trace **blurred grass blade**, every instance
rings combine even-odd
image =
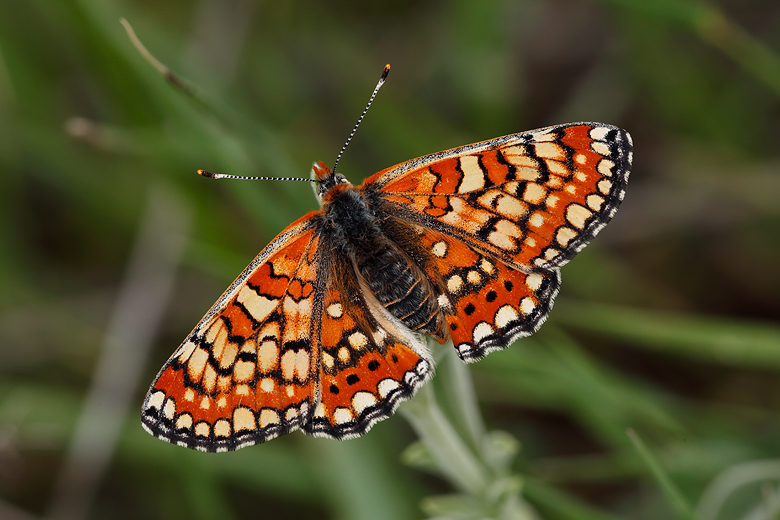
[[[741,366],[780,369],[780,327],[769,323],[743,321],[732,318],[690,315],[601,304],[576,302],[562,299],[556,307],[556,316],[562,324],[588,331],[602,334],[657,350]]]
[[[679,518],[685,520],[700,520],[682,494],[663,469],[658,461],[653,455],[645,444],[633,429],[629,428],[626,432],[629,438],[632,442],[636,450],[647,466],[653,476],[656,480],[671,506]]]
[[[142,57],[149,63],[170,83],[175,87],[181,90],[189,96],[196,97],[195,93],[192,88],[187,85],[166,66],[152,55],[139,39],[131,25],[125,18],[121,18],[120,22],[125,29],[132,43]]]

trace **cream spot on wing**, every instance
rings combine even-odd
[[[612,176],[613,171],[612,170],[616,163],[608,159],[601,159],[597,166],[597,170],[601,175],[606,176]]]
[[[322,355],[322,359],[323,363],[326,367],[330,369],[333,368],[335,360],[334,359],[331,355],[323,351]]]
[[[475,285],[481,283],[482,279],[481,275],[476,271],[472,270],[467,273],[467,278],[468,282]]]
[[[495,266],[490,262],[488,260],[483,258],[480,262],[480,267],[482,271],[489,275],[492,275],[495,271]]]
[[[455,294],[459,292],[459,290],[463,287],[464,283],[461,277],[457,274],[450,277],[447,281],[447,286],[448,290],[451,294]]]
[[[530,156],[524,146],[514,146],[503,149],[502,152],[507,162],[518,168],[522,168],[535,174],[534,179],[538,174],[538,164],[536,160]]]
[[[494,203],[496,199],[502,196],[502,192],[495,189],[491,189],[486,192],[477,199],[477,202],[484,207],[488,208],[492,208]]]
[[[383,345],[384,344],[387,337],[386,333],[383,329],[379,328],[378,328],[373,332],[372,336],[375,344],[379,346]]]
[[[536,305],[532,299],[528,297],[526,297],[521,300],[520,305],[520,309],[523,314],[528,315],[534,310]]]
[[[566,161],[566,153],[562,146],[554,142],[535,143],[535,151],[538,156],[543,158],[552,159],[559,161]]]
[[[531,237],[527,237],[524,242],[528,247],[532,248],[536,247],[537,244],[535,239]]]
[[[334,319],[340,319],[343,315],[343,308],[341,304],[337,302],[332,304],[327,307],[327,312],[330,317]]]
[[[604,194],[609,194],[612,188],[612,182],[606,179],[602,179],[602,180],[598,182],[597,186],[600,192]]]
[[[346,363],[350,360],[350,355],[349,350],[345,347],[341,347],[338,352],[338,357],[341,362]]]
[[[606,156],[610,155],[611,151],[609,145],[606,143],[598,141],[591,142],[591,149],[602,156]]]
[[[176,422],[176,430],[184,430],[192,428],[193,421],[192,416],[188,413],[182,413],[178,418]]]
[[[345,407],[338,407],[334,409],[333,418],[336,424],[344,424],[349,422],[353,420],[352,411]]]
[[[496,313],[494,319],[495,323],[499,328],[503,328],[520,319],[516,310],[512,306],[508,305],[503,305],[505,306],[500,307]]]
[[[285,415],[285,420],[289,422],[296,418],[299,414],[299,410],[295,407],[291,407],[286,410]]]
[[[165,398],[165,393],[161,391],[156,391],[158,392],[153,393],[149,399],[147,404],[147,408],[160,409],[162,405]]]
[[[566,192],[573,195],[576,194],[577,188],[574,184],[568,184],[564,189]]]
[[[205,422],[199,422],[195,427],[195,435],[202,437],[208,437],[210,434],[210,426]]]
[[[173,420],[175,413],[176,407],[174,398],[168,398],[165,402],[163,409],[163,414],[165,418],[169,420]]]
[[[571,173],[569,169],[562,163],[557,161],[551,160],[547,160],[545,161],[548,171],[554,174],[559,175],[564,177],[568,177]]]
[[[523,199],[527,202],[537,205],[541,203],[544,198],[547,194],[547,190],[544,189],[541,185],[534,183],[527,183],[523,196]]]
[[[507,250],[513,250],[515,247],[515,243],[508,237],[502,233],[495,231],[488,234],[488,241],[494,245],[500,248]]]
[[[219,408],[223,408],[227,406],[227,399],[225,395],[221,395],[218,400],[217,403],[217,407]]]
[[[210,407],[210,400],[207,396],[203,396],[201,399],[199,407],[204,410],[208,410]]]
[[[535,227],[541,227],[544,223],[544,217],[541,213],[537,212],[536,212],[529,218],[528,222],[530,226]]]
[[[219,419],[214,425],[214,432],[215,436],[220,437],[228,437],[230,434],[230,423],[225,419]]]
[[[274,379],[269,377],[270,378],[264,378],[260,381],[259,388],[264,392],[268,393],[273,391],[275,387],[275,383]]]
[[[237,407],[233,413],[233,425],[236,432],[243,430],[254,430],[256,427],[256,423],[254,415],[250,409],[245,407]]]
[[[377,401],[375,397],[372,393],[364,391],[359,391],[361,392],[356,392],[352,398],[352,406],[355,411],[358,415],[362,413],[365,409],[375,405]]]
[[[502,195],[498,200],[495,209],[496,212],[505,217],[512,219],[518,219],[523,216],[528,212],[528,207],[520,200],[507,195]]]
[[[485,182],[485,177],[483,172],[478,163],[478,156],[460,156],[460,166],[464,175],[458,190],[459,193],[464,193],[484,188]]]
[[[550,194],[547,198],[545,202],[546,206],[551,209],[554,209],[560,199],[558,195],[554,194]]]
[[[266,408],[261,411],[259,417],[259,427],[264,428],[272,424],[278,424],[280,421],[279,415],[276,411]]]
[[[475,343],[479,343],[491,335],[495,333],[494,328],[488,323],[483,321],[477,324],[473,330],[473,338]]]
[[[185,391],[184,396],[184,400],[189,402],[193,402],[195,398],[196,394],[194,390],[191,388],[187,388]]]
[[[294,385],[287,385],[286,388],[286,393],[288,397],[292,397],[294,395],[295,389]]]
[[[573,158],[575,163],[582,165],[586,164],[587,162],[587,156],[581,153],[576,153]]]
[[[568,206],[566,210],[566,219],[578,229],[582,229],[585,225],[586,221],[592,216],[592,212],[583,206],[573,203]]]
[[[527,287],[531,290],[535,292],[541,287],[543,279],[542,275],[536,273],[532,273],[527,275],[525,281]]]
[[[238,353],[238,346],[234,343],[226,343],[223,350],[222,349],[221,355],[218,359],[220,360],[220,368],[226,369],[233,364],[235,360]]]
[[[598,126],[593,128],[589,132],[589,134],[592,139],[599,140],[604,140],[607,135],[610,129],[602,126]]]
[[[260,296],[252,289],[248,285],[244,285],[236,297],[236,300],[242,304],[253,319],[257,322],[264,321],[278,305],[279,301],[276,299],[269,299],[264,296]]]
[[[368,344],[368,339],[366,335],[358,331],[351,334],[347,339],[349,343],[353,348],[358,349],[364,349]]]
[[[223,322],[220,320],[216,320],[209,328],[206,332],[205,338],[208,343],[215,344],[216,339],[220,332],[225,332],[225,328]]]
[[[324,404],[320,401],[315,408],[314,413],[313,411],[313,416],[317,418],[321,418],[324,417],[325,413],[325,408]]]
[[[296,355],[296,351],[289,350],[283,354],[281,360],[281,366],[282,376],[285,380],[290,381],[294,378],[295,371]]]
[[[240,384],[235,386],[235,394],[241,396],[246,396],[250,394],[250,389],[249,385],[244,384]]]
[[[217,374],[211,365],[207,365],[202,379],[202,383],[204,390],[208,393],[214,392],[216,386],[216,382]]]
[[[310,358],[308,352],[304,350],[300,350],[296,352],[295,361],[295,373],[297,378],[301,381],[305,381],[308,377]]]
[[[558,255],[559,251],[554,248],[550,247],[545,250],[544,255],[544,256],[548,261],[553,259]]]
[[[563,186],[563,177],[556,175],[549,175],[546,183],[545,183],[547,187],[557,189]]]
[[[581,170],[577,170],[574,176],[577,181],[582,182],[584,183],[587,179],[588,177],[586,173]]]
[[[191,341],[187,341],[181,348],[178,357],[179,361],[184,362],[188,359],[196,348],[196,344]]]
[[[258,368],[261,373],[266,373],[276,368],[279,358],[279,350],[275,341],[271,340],[266,340],[258,347],[257,352]]]
[[[386,398],[392,391],[400,387],[400,384],[395,380],[387,378],[379,382],[377,389],[379,394],[382,398]]]
[[[533,140],[537,142],[544,142],[553,141],[557,140],[557,136],[553,132],[547,131],[548,132],[538,133],[533,136]]]
[[[587,204],[589,208],[595,211],[600,211],[602,206],[605,199],[599,195],[595,194],[590,194],[586,199]]]
[[[219,376],[217,382],[217,387],[218,391],[223,392],[227,392],[232,386],[232,378],[229,376]]]
[[[439,241],[434,243],[431,249],[432,253],[437,257],[442,258],[446,257],[448,250],[448,246],[447,242],[443,241]]]
[[[190,381],[199,381],[207,363],[209,356],[208,352],[202,348],[197,348],[190,357],[187,366],[187,371]]]
[[[235,380],[240,382],[247,381],[253,378],[255,370],[255,366],[254,363],[245,361],[238,361],[235,365],[234,370],[234,374]]]
[[[572,228],[566,227],[562,227],[558,229],[556,235],[556,239],[559,244],[564,247],[576,236],[576,232]]]

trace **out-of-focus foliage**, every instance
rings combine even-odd
[[[398,414],[362,438],[339,443],[295,434],[234,453],[207,455],[168,445],[142,432],[137,410],[153,375],[229,282],[275,234],[317,203],[304,183],[213,181],[195,176],[197,168],[247,175],[307,176],[314,159],[332,163],[387,61],[393,65],[391,75],[338,168],[355,183],[384,167],[435,151],[537,127],[577,120],[605,121],[630,130],[635,144],[634,169],[625,202],[612,223],[563,272],[563,293],[540,333],[469,367],[487,429],[509,432],[488,438],[520,445],[506,482],[541,519],[664,519],[695,514],[711,520],[776,518],[780,460],[780,7],[775,0],[704,2],[684,0],[291,1],[209,0],[194,1],[33,0],[0,2],[0,506],[0,517],[21,518],[50,514],[65,518],[267,518],[406,519],[470,509],[465,496],[450,496],[452,482],[418,446],[414,429]],[[146,47],[196,94],[188,96],[165,80],[134,48],[119,20],[127,18]],[[434,382],[443,408],[451,411],[455,392],[444,380]],[[644,441],[638,445],[625,434],[628,427]]]

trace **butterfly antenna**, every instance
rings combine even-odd
[[[364,110],[358,119],[356,124],[338,155],[333,167],[332,171],[335,172],[338,164],[345,150],[350,143],[363,119],[382,85],[384,84],[390,70],[390,64],[386,64],[384,68],[381,76]]]
[[[227,174],[215,173],[204,170],[198,170],[197,173],[202,176],[215,179],[227,179],[250,180],[260,180],[283,181],[298,181],[316,183],[320,183],[320,179],[314,179],[294,177],[277,177],[255,176],[242,176]]]

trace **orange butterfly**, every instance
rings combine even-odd
[[[357,187],[319,161],[313,167],[321,209],[303,216],[278,235],[235,280],[163,367],[143,401],[142,424],[153,436],[185,447],[212,452],[227,451],[259,443],[300,428],[310,435],[343,439],[360,435],[388,415],[432,375],[433,363],[423,336],[443,343],[451,339],[461,359],[470,363],[536,331],[547,317],[560,285],[560,269],[612,218],[624,196],[632,158],[631,137],[624,130],[601,123],[572,123],[506,136],[418,158],[378,172]]]

